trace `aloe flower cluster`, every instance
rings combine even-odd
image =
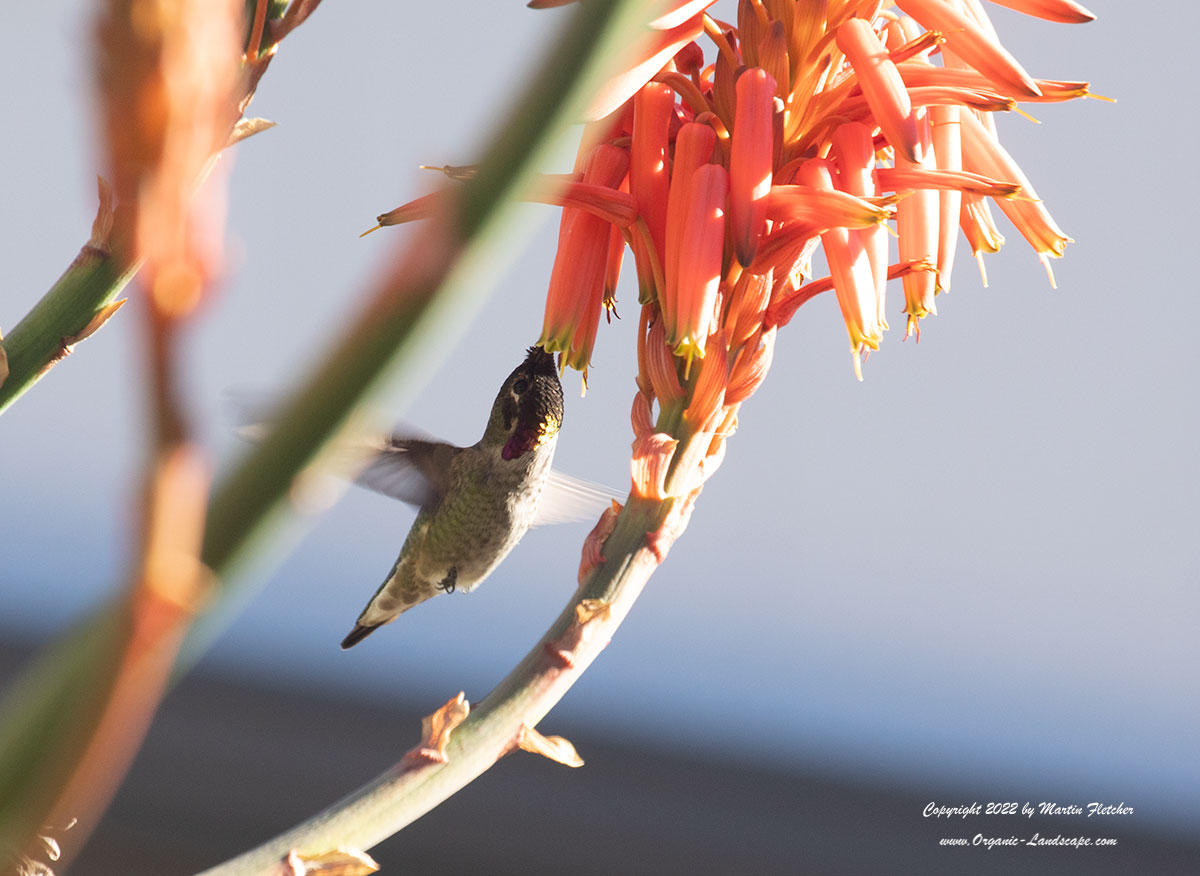
[[[1036,80],[1004,49],[978,0],[741,0],[735,25],[708,15],[706,2],[678,3],[652,25],[657,32],[642,57],[601,94],[584,135],[563,211],[541,342],[586,375],[602,312],[611,308],[626,244],[633,254],[645,318],[643,377],[660,403],[669,402],[700,361],[725,375],[709,379],[724,386],[725,407],[750,394],[764,370],[775,331],[816,293],[832,288],[839,302],[857,375],[888,327],[884,298],[888,279],[901,279],[908,336],[919,332],[919,320],[935,312],[935,295],[949,289],[960,228],[978,261],[1004,243],[990,206],[997,205],[1042,259],[1061,256],[1068,241],[997,136],[993,115],[1025,101],[1059,101],[1087,95],[1088,83]],[[1070,0],[1004,0],[1004,5],[1053,21],[1085,22],[1093,15]],[[812,255],[821,248],[830,276],[813,278]],[[889,254],[889,230],[894,229],[898,246]]]
[[[654,5],[647,40],[593,99],[572,174],[545,176],[527,197],[563,206],[540,343],[586,379],[602,316],[611,316],[627,247],[632,253],[639,288],[638,391],[633,407],[633,495],[654,501],[691,499],[719,463],[742,402],[756,390],[769,368],[777,332],[814,295],[833,290],[846,328],[855,375],[888,329],[887,282],[901,280],[906,332],[919,340],[920,320],[936,312],[936,295],[949,289],[960,230],[986,279],[982,257],[1004,244],[992,210],[996,205],[1038,255],[1054,285],[1049,259],[1061,257],[1070,238],[1058,227],[1020,167],[999,142],[994,117],[1025,102],[1062,101],[1089,96],[1089,82],[1036,79],[1004,48],[979,0],[739,0],[736,22],[720,21],[708,11],[714,0],[664,0]],[[1083,23],[1095,17],[1072,0],[994,0],[1000,4],[1052,22]],[[381,226],[427,217],[447,193],[443,190],[377,217]],[[813,262],[819,249],[829,275],[815,276]],[[451,177],[469,175],[472,168],[443,168]],[[565,0],[532,0],[531,7],[559,5]]]

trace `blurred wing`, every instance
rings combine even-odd
[[[450,461],[456,448],[406,424],[391,435],[335,441],[313,466],[316,471],[346,479],[374,491],[419,507],[436,504],[445,493]],[[273,404],[264,398],[255,398],[243,389],[226,392],[227,403],[240,425],[235,429],[238,436],[253,443],[260,443],[270,429]]]
[[[595,519],[611,506],[612,500],[621,501],[624,497],[607,487],[570,476],[551,469],[539,501],[537,512],[532,525],[538,526]]]
[[[355,484],[418,507],[426,507],[437,503],[445,493],[450,464],[455,448],[446,443],[393,436],[387,443],[372,456],[354,479]]]

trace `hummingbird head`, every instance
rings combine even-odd
[[[503,441],[502,458],[515,459],[536,448],[555,437],[561,425],[563,416],[563,394],[553,356],[538,345],[529,348],[526,358],[506,379],[496,398],[484,437],[484,441]]]

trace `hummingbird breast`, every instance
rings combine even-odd
[[[463,449],[451,463],[450,485],[439,505],[429,513],[423,546],[416,558],[418,575],[427,580],[441,581],[452,566],[455,571],[455,587],[463,592],[473,589],[504,559],[529,528],[537,511],[538,501],[550,469],[555,441],[551,440],[516,459],[504,460],[499,448],[479,444]]]

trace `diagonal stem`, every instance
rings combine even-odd
[[[633,498],[622,511],[602,550],[606,559],[581,586],[558,618],[518,666],[451,733],[444,762],[430,762],[410,752],[400,762],[368,784],[302,824],[252,850],[204,872],[201,876],[265,876],[279,872],[280,862],[292,852],[306,858],[336,849],[365,850],[384,840],[458,791],[513,749],[523,728],[535,726],[574,684],[612,637],[677,534],[685,528],[697,491],[689,496],[661,501]],[[592,608],[592,616],[581,621],[578,607]]]

